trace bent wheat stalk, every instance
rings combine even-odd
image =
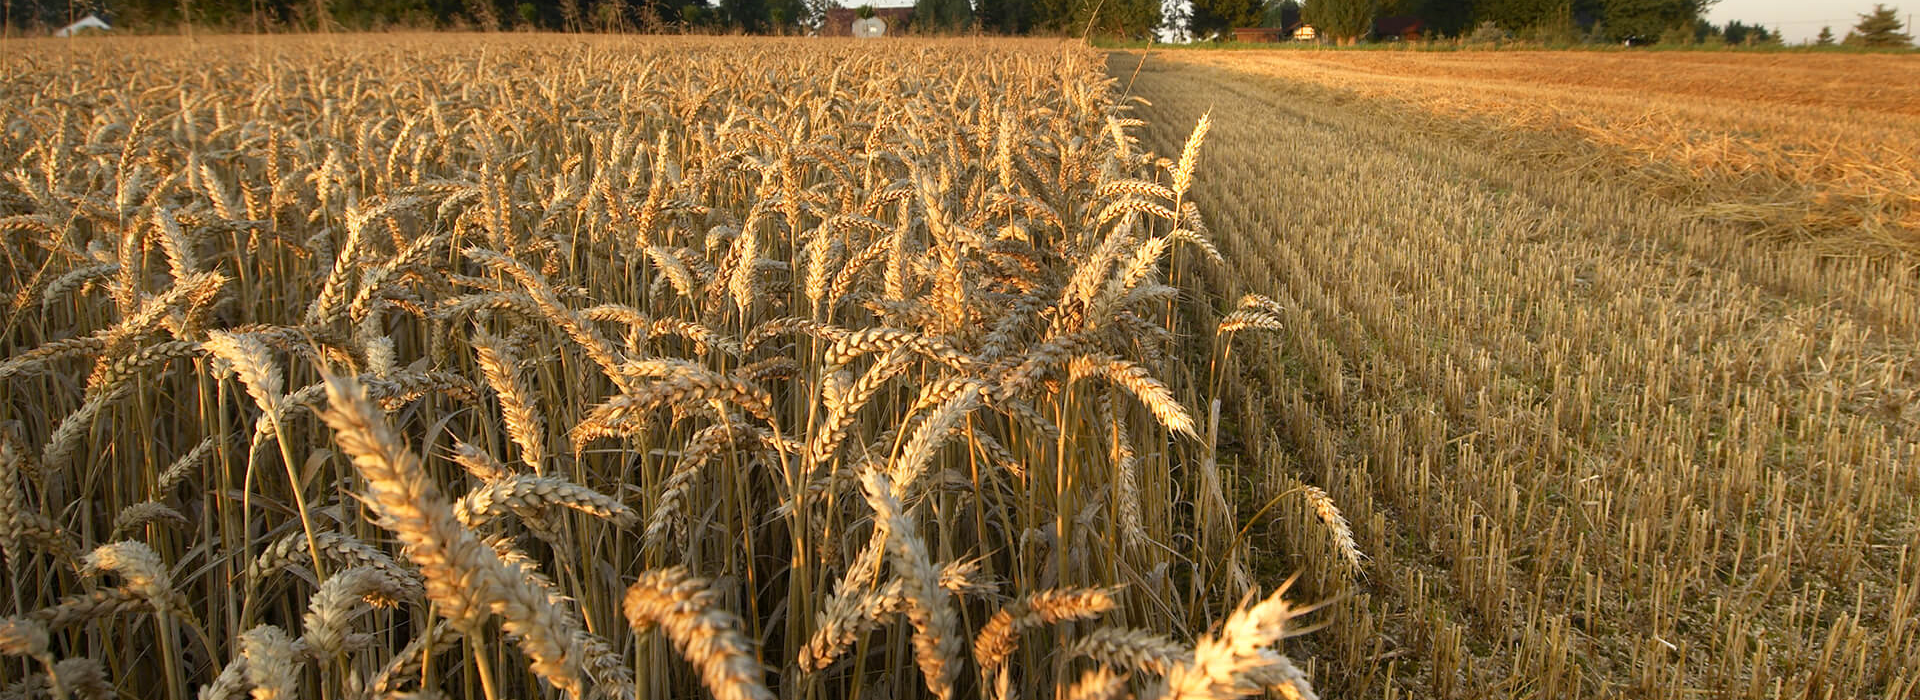
[[[516,636],[535,673],[577,699],[583,693],[582,655],[569,647],[572,640],[555,632],[564,628],[558,617],[568,614],[554,605],[540,589],[528,584],[519,564],[504,562],[456,519],[452,507],[427,477],[415,455],[405,447],[372,406],[365,388],[350,378],[330,376],[326,379],[328,407],[321,416],[335,433],[335,441],[349,456],[367,484],[367,503],[380,517],[382,526],[394,532],[424,576],[427,596],[454,625],[472,632],[488,611],[498,614],[507,633]]]

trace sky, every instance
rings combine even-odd
[[[1870,12],[1875,4],[1870,0],[1843,0],[1831,3],[1811,2],[1804,0],[1720,0],[1708,10],[1708,21],[1720,25],[1735,20],[1748,24],[1757,24],[1782,31],[1786,43],[1795,44],[1814,39],[1823,26],[1830,26],[1836,39],[1844,38],[1848,29],[1858,22],[1858,15]],[[1920,14],[1920,0],[1880,0],[1884,4],[1896,7],[1902,22],[1908,22],[1908,14]],[[1907,33],[1912,34],[1912,25],[1908,23]]]

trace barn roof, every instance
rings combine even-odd
[[[96,14],[89,14],[79,20],[55,32],[54,36],[63,37],[69,36],[85,29],[94,29],[111,30],[111,26]]]
[[[1411,32],[1416,32],[1424,29],[1424,19],[1414,16],[1402,16],[1383,17],[1375,21],[1375,33],[1383,35],[1401,35]]]

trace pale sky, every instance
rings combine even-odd
[[[1841,0],[1829,3],[1811,2],[1804,0],[1721,0],[1708,10],[1708,20],[1719,26],[1734,20],[1781,30],[1787,44],[1796,44],[1815,38],[1823,26],[1830,26],[1836,39],[1844,38],[1848,30],[1859,21],[1858,15],[1872,11],[1874,2],[1870,0]],[[1914,34],[1908,15],[1920,14],[1920,0],[1881,0],[1882,4],[1897,8],[1901,21],[1909,26],[1903,31]]]

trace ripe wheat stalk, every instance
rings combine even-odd
[[[0,301],[0,552],[12,585],[0,594],[0,651],[30,659],[0,669],[7,691],[94,698],[107,678],[157,679],[117,690],[133,697],[716,697],[849,696],[880,675],[909,696],[1125,697],[1150,692],[1194,663],[1193,641],[1250,585],[1244,543],[1194,530],[1236,521],[1223,494],[1218,429],[1202,431],[1191,408],[1211,401],[1187,339],[1215,329],[1187,317],[1183,250],[1221,264],[1193,201],[1207,121],[1165,168],[1133,135],[1145,126],[1084,45],[1016,41],[912,41],[880,48],[715,39],[592,40],[566,49],[501,36],[473,49],[440,39],[360,40],[335,62],[304,38],[270,42],[254,63],[178,51],[74,53],[91,80],[43,80],[47,67],[10,53],[0,61],[51,87],[0,105],[0,156],[20,166],[0,177],[0,275],[16,284]],[[1064,652],[1095,659],[1094,671],[1057,662]]]

